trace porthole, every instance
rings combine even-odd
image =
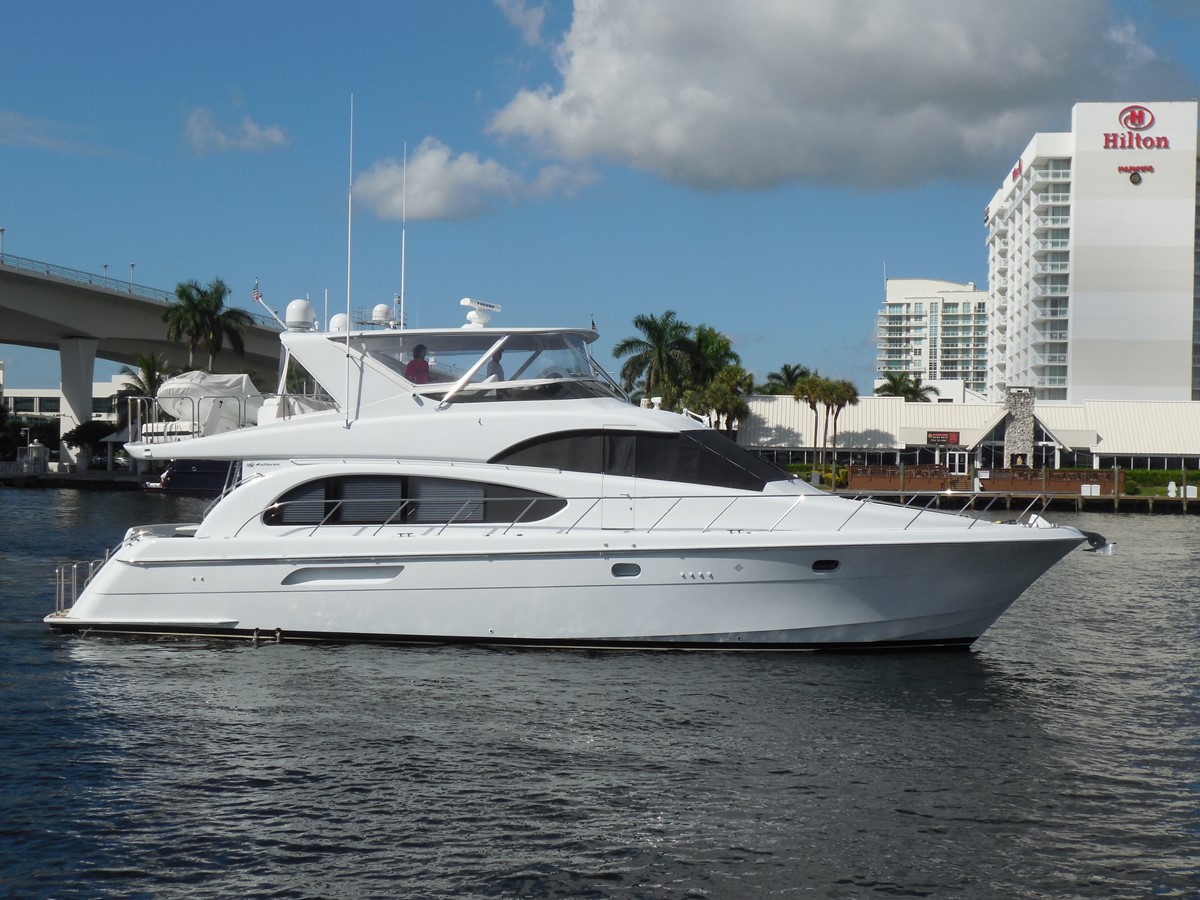
[[[614,577],[623,578],[635,577],[640,575],[641,569],[640,565],[633,563],[614,563],[611,570]]]
[[[811,565],[814,572],[831,572],[837,570],[841,564],[838,560],[826,559],[816,561]]]

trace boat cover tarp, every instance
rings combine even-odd
[[[162,410],[177,420],[197,423],[200,436],[220,433],[255,424],[264,398],[246,374],[213,374],[197,371],[177,375],[163,383],[156,396]]]

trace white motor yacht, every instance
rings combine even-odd
[[[550,647],[768,649],[967,647],[1039,577],[1089,536],[1030,515],[1009,523],[827,494],[787,474],[692,418],[633,404],[590,355],[593,329],[495,327],[475,307],[465,328],[316,331],[305,300],[289,305],[278,393],[248,404],[239,427],[207,431],[141,422],[127,448],[132,458],[239,461],[241,475],[197,523],[134,526],[105,560],[60,569],[58,609],[44,620],[60,632],[227,636],[260,639],[475,643]]]

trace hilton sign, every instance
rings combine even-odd
[[[1169,137],[1163,136],[1155,136],[1142,134],[1155,124],[1155,116],[1149,108],[1138,105],[1131,105],[1123,109],[1118,115],[1119,124],[1125,128],[1125,132],[1106,132],[1103,136],[1103,149],[1130,150],[1136,149],[1147,150],[1170,149]]]

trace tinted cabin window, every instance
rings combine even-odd
[[[790,475],[713,431],[698,430],[674,434],[641,433],[613,430],[566,432],[538,437],[509,448],[493,457],[489,462],[692,483],[760,491],[767,482],[790,479]]]
[[[286,492],[262,515],[265,524],[281,526],[314,526],[322,524],[355,525],[530,522],[549,517],[566,506],[566,501],[549,495],[498,485],[449,479],[402,476],[338,476],[305,483]]]

